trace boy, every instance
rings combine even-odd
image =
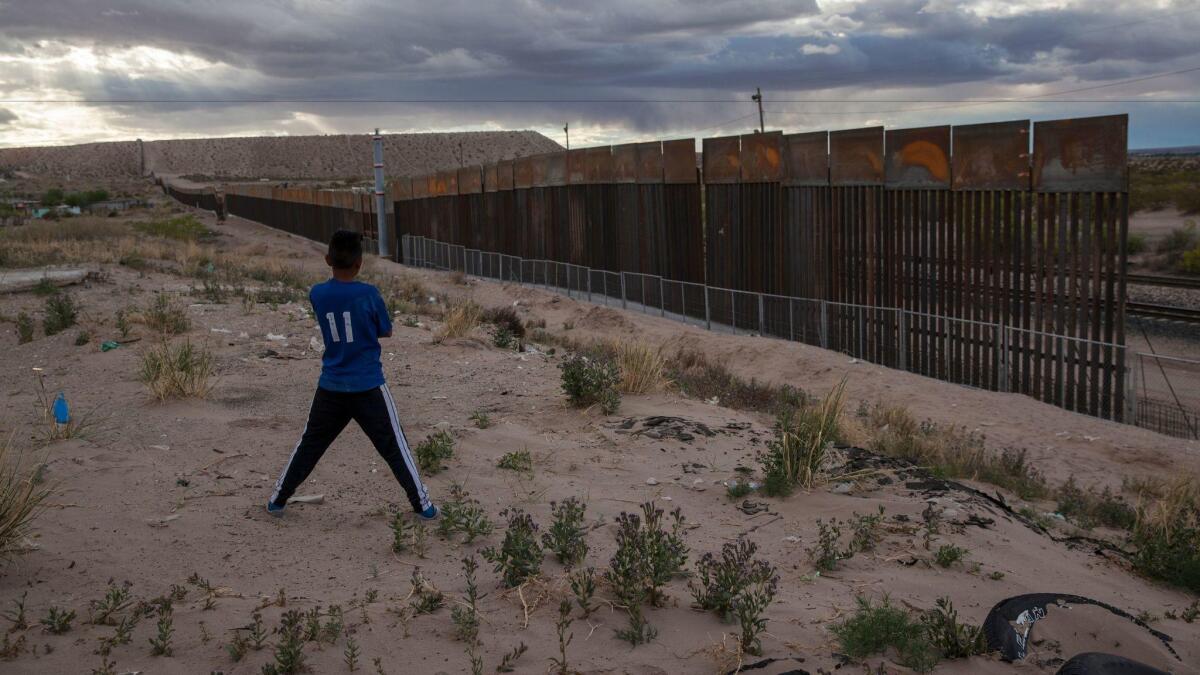
[[[354,280],[362,266],[361,234],[340,229],[331,237],[325,261],[332,269],[333,278],[312,288],[309,298],[322,333],[325,346],[320,377],[305,429],[277,482],[267,505],[268,512],[275,516],[282,515],[288,499],[310,474],[325,451],[353,418],[366,433],[405,491],[414,511],[421,519],[432,520],[438,516],[438,509],[430,501],[401,428],[393,401],[384,380],[378,338],[392,336],[392,326],[388,312],[379,292],[374,286]]]

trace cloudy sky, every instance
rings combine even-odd
[[[533,128],[562,143],[562,124],[570,122],[572,145],[747,132],[758,123],[750,94],[763,87],[768,127],[792,131],[1066,117],[1129,112],[1131,147],[1200,144],[1200,0],[691,0],[419,0],[0,0],[0,146],[172,137],[363,132],[379,126],[390,132]]]

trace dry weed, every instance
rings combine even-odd
[[[461,300],[451,305],[445,314],[443,325],[435,336],[435,342],[442,342],[448,339],[464,337],[470,334],[473,329],[479,325],[482,315],[482,310],[479,305],[470,300]]]
[[[624,394],[644,394],[660,391],[670,383],[666,376],[666,360],[659,349],[654,349],[642,342],[614,342],[611,346],[611,351],[615,353],[615,358],[620,375],[618,389]]]
[[[37,479],[37,470],[25,470],[22,465],[22,459],[15,450],[11,438],[0,442],[0,559],[6,558],[19,550],[31,523],[38,513],[45,498],[50,494],[50,490],[39,483]]]
[[[165,341],[142,354],[139,378],[159,401],[174,398],[203,398],[211,391],[211,380],[215,369],[212,354],[202,346],[195,345],[188,339],[175,345]]]

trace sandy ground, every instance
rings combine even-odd
[[[174,608],[174,656],[150,656],[153,618],[138,624],[131,643],[112,650],[117,672],[188,673],[255,673],[271,659],[268,647],[234,663],[222,647],[259,606],[269,627],[285,610],[271,603],[283,589],[288,610],[341,604],[360,648],[365,671],[378,656],[386,673],[469,673],[462,643],[453,640],[449,608],[410,620],[407,638],[394,610],[405,606],[415,565],[454,600],[464,591],[460,558],[501,539],[503,529],[468,546],[433,536],[427,558],[391,554],[386,509],[405,500],[360,430],[348,428],[298,494],[324,496],[324,503],[295,505],[278,521],[262,510],[269,490],[303,426],[321,362],[309,341],[320,333],[300,305],[206,305],[187,295],[192,339],[206,343],[216,355],[220,377],[209,400],[155,403],[136,379],[138,357],[151,338],[102,353],[98,341],[114,337],[113,314],[120,306],[145,306],[157,292],[184,293],[188,279],[105,266],[103,280],[69,290],[82,305],[93,342],[76,348],[75,330],[20,346],[9,323],[0,336],[0,433],[44,455],[55,496],[37,523],[33,548],[0,568],[0,602],[6,610],[25,592],[34,622],[52,606],[73,608],[81,617],[64,636],[26,629],[27,650],[0,667],[6,673],[86,672],[101,665],[97,640],[114,629],[85,623],[88,602],[102,597],[107,583],[129,581],[137,598],[154,598],[195,572],[221,589],[214,608],[206,610],[196,588]],[[1200,673],[1200,624],[1161,618],[1193,602],[1187,594],[1137,577],[1090,545],[1058,543],[1010,517],[992,501],[888,468],[847,488],[836,483],[780,500],[749,496],[769,510],[749,516],[726,497],[720,484],[740,466],[757,467],[753,456],[770,436],[770,419],[671,394],[626,397],[615,416],[569,408],[559,390],[559,354],[502,352],[485,335],[435,345],[429,325],[409,329],[397,323],[396,336],[384,344],[384,368],[408,435],[414,442],[439,429],[451,430],[458,442],[448,470],[427,479],[436,500],[454,480],[465,485],[499,525],[502,508],[519,505],[548,527],[550,501],[579,495],[594,520],[587,563],[603,570],[614,550],[612,517],[650,499],[682,510],[688,521],[689,563],[744,534],[778,567],[782,580],[763,641],[766,673],[830,671],[842,664],[828,626],[848,616],[860,593],[926,610],[939,595],[951,597],[963,618],[978,624],[996,601],[1025,592],[1075,593],[1156,617],[1153,627],[1171,636],[1179,661],[1143,628],[1094,609],[1055,610],[1035,630],[1031,657],[1014,666],[989,657],[943,663],[939,673],[1055,672],[1062,659],[1087,650],[1116,651],[1176,673]],[[744,336],[718,335],[658,318],[580,303],[536,289],[476,281],[457,286],[447,274],[407,271],[389,262],[373,261],[374,272],[414,274],[433,290],[472,296],[485,307],[512,303],[556,332],[569,320],[574,337],[621,337],[699,349],[743,376],[793,385],[819,396],[847,377],[850,411],[861,401],[903,404],[917,417],[981,431],[992,448],[1023,447],[1048,478],[1118,486],[1125,477],[1168,477],[1195,470],[1199,444],[1070,413],[1021,396],[984,392],[875,366],[805,345]],[[647,611],[659,634],[653,643],[633,648],[612,636],[626,619],[609,606],[571,626],[570,666],[586,674],[727,672],[736,627],[693,609],[685,580],[670,583],[667,607]],[[517,593],[503,591],[486,562],[479,571],[485,673],[519,642],[530,646],[516,672],[541,674],[557,651],[554,625],[565,571],[547,555],[542,582]],[[805,551],[816,542],[817,520],[872,512],[886,508],[888,536],[874,553],[860,555],[817,577]],[[34,366],[45,368],[48,386],[65,391],[75,410],[96,422],[88,436],[45,446],[37,441]],[[223,248],[253,247],[317,268],[318,246],[237,218],[216,227]],[[966,563],[945,569],[932,565],[916,525],[931,503],[946,522],[932,544],[952,543],[969,549]],[[695,438],[654,438],[638,430],[654,415],[679,416]],[[343,672],[341,643],[305,649],[312,673]],[[529,476],[494,468],[500,454],[529,448],[536,462]],[[5,314],[40,311],[42,299],[27,293],[0,297]],[[468,419],[477,409],[489,413],[494,426],[477,430]],[[376,602],[355,606],[374,590]],[[884,672],[905,672],[887,661]]]

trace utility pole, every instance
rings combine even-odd
[[[760,121],[759,133],[765,133],[765,127],[763,111],[763,100],[760,88],[756,87],[756,94],[752,95],[751,99],[757,103]]]
[[[563,129],[566,136],[566,150],[570,150],[569,137],[569,122],[565,123]]]
[[[383,163],[383,147],[382,138],[377,127],[373,136],[374,147],[374,188],[376,203],[376,215],[378,252],[380,256],[385,258],[390,256],[390,250],[387,226]]]

